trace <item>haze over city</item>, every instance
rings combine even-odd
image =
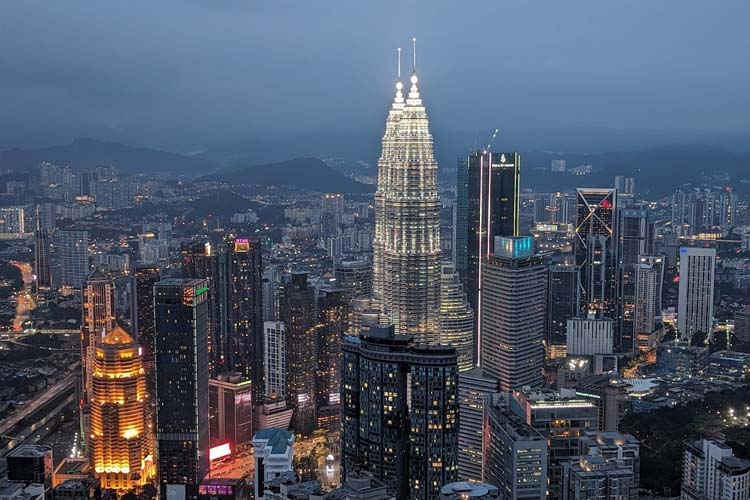
[[[94,1],[6,0],[0,3],[0,380],[0,500],[750,500],[750,80],[748,2],[540,0],[415,1]]]

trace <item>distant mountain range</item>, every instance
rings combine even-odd
[[[215,170],[217,165],[212,161],[202,158],[146,148],[129,146],[114,142],[108,142],[91,139],[77,139],[69,144],[37,149],[12,149],[0,152],[0,169],[27,172],[33,172],[41,162],[45,161],[58,165],[67,165],[76,171],[80,171],[103,165],[115,165],[122,173],[152,173],[156,172],[175,173],[183,173],[187,175],[198,175]]]
[[[615,175],[633,176],[636,181],[636,190],[640,195],[660,196],[674,191],[677,186],[689,183],[698,185],[705,180],[710,184],[716,182],[711,180],[712,176],[724,174],[729,175],[729,183],[738,190],[748,191],[750,184],[739,182],[750,180],[750,153],[737,153],[706,145],[693,144],[664,146],[638,151],[615,152],[591,154],[522,153],[522,187],[530,187],[536,190],[556,190],[579,187],[612,187]],[[550,174],[549,169],[551,159],[561,158],[566,160],[568,169],[587,164],[592,165],[593,173],[583,176],[575,176],[571,174]]]
[[[297,158],[291,160],[260,165],[236,167],[232,167],[197,179],[199,181],[217,181],[235,184],[251,184],[263,186],[288,186],[322,192],[328,191],[358,194],[374,192],[375,186],[359,183],[330,167],[320,159],[314,158]]]

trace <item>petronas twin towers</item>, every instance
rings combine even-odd
[[[412,334],[421,342],[438,343],[440,335],[440,289],[441,267],[440,228],[440,201],[437,182],[437,165],[433,153],[433,139],[430,133],[428,117],[419,92],[415,63],[408,94],[404,99],[400,71],[400,52],[399,48],[399,68],[395,97],[387,118],[381,156],[378,162],[378,185],[375,197],[376,226],[374,239],[373,294],[383,313],[391,319],[397,333]]]

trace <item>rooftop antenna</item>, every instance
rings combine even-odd
[[[414,37],[412,38],[413,50],[413,73],[416,73],[416,37]]]
[[[401,78],[401,48],[400,46],[397,50],[397,78],[400,82]]]

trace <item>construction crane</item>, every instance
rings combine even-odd
[[[499,129],[495,128],[485,148],[485,151],[490,151],[493,144],[495,139],[499,133]]]

